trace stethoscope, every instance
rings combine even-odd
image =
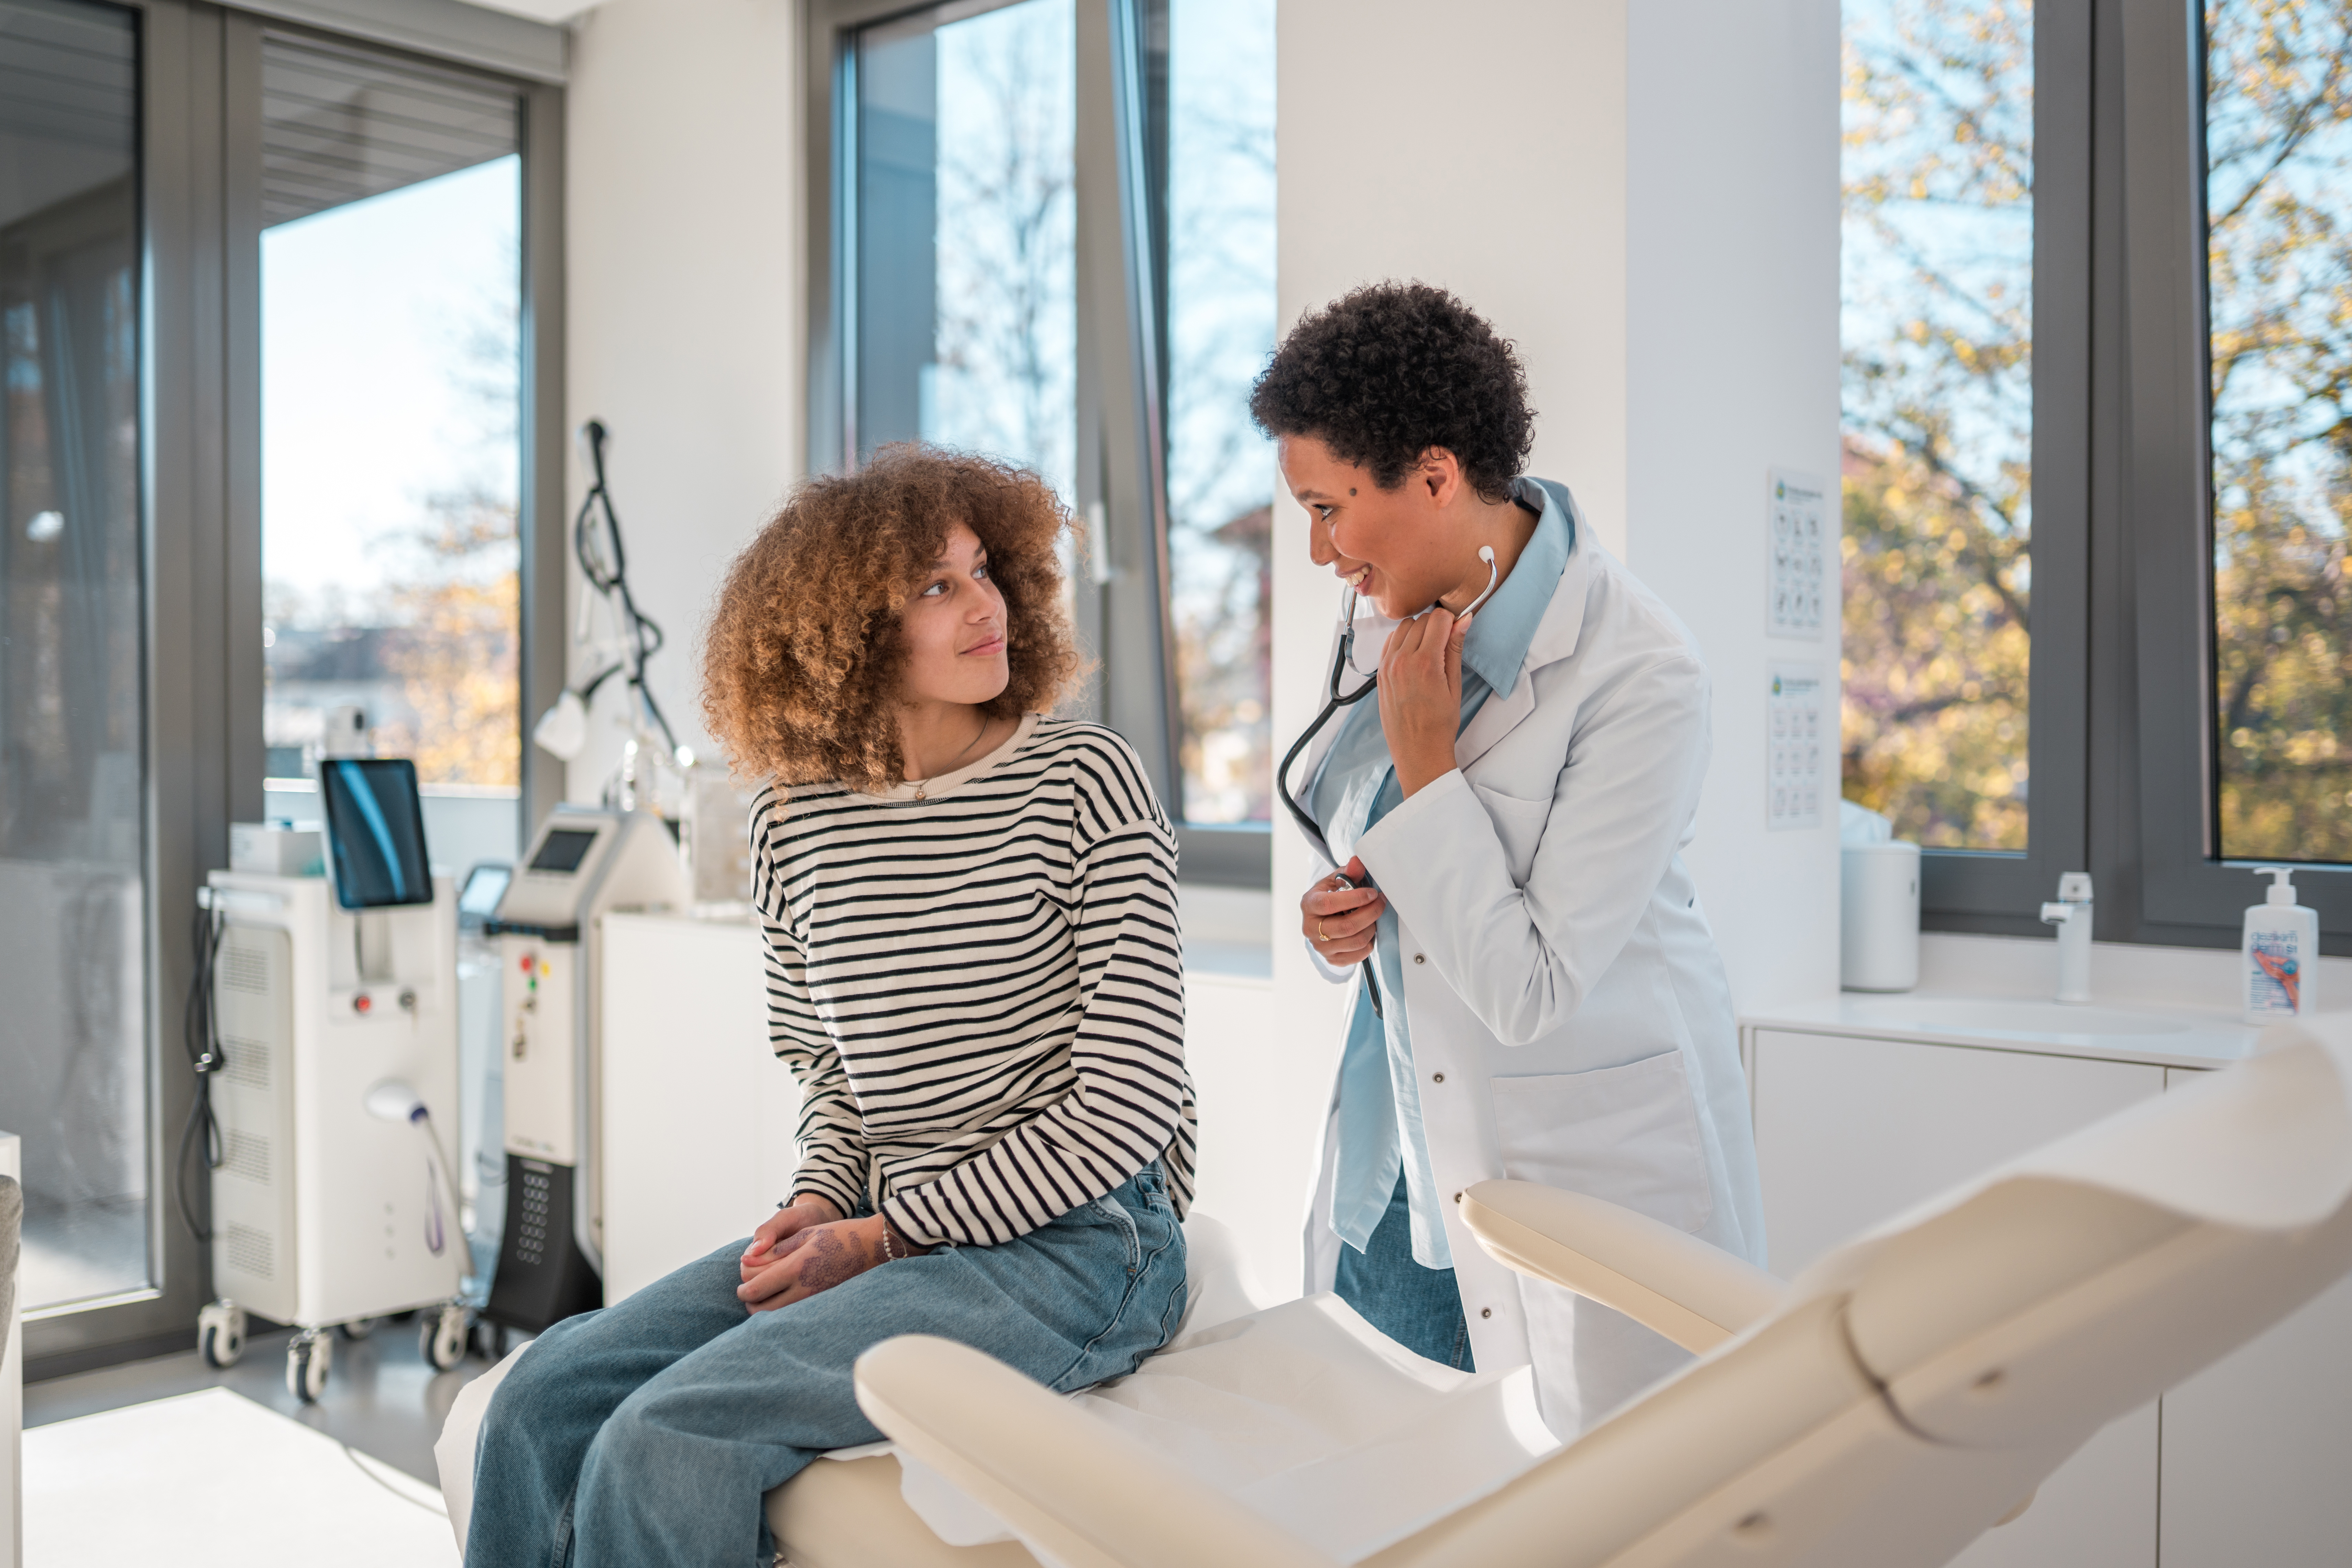
[[[1353,584],[1343,584],[1336,647],[1328,682],[1329,696],[1325,706],[1287,751],[1276,774],[1276,788],[1288,812],[1331,861],[1338,861],[1318,823],[1293,795],[1288,782],[1293,767],[1319,731],[1344,708],[1351,707],[1376,691],[1379,671],[1365,672],[1355,665],[1352,655],[1360,595]],[[1489,567],[1489,581],[1482,591],[1456,619],[1469,617],[1496,590],[1499,575],[1492,546],[1481,546],[1477,557]],[[1376,1016],[1384,1016],[1373,959],[1370,956],[1361,962],[1365,983]],[[1361,679],[1361,685],[1343,693],[1343,678],[1350,672]],[[1356,885],[1343,874],[1334,871],[1340,889],[1349,890]],[[1438,606],[1433,605],[1405,619],[1417,620]]]

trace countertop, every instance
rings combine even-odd
[[[1760,1010],[1741,1017],[1741,1026],[1974,1047],[2200,1069],[2218,1068],[2252,1056],[2260,1029],[2242,1023],[2234,1014],[2174,1005],[2124,1007],[2101,1004],[2063,1005],[2048,1000],[1979,994],[1914,992],[1895,994],[1842,994],[1833,999]]]

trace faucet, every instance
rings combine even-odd
[[[2056,900],[2041,905],[2041,921],[2057,928],[2058,975],[2055,1000],[2062,1004],[2087,1004],[2092,1000],[2090,966],[2094,903],[2092,879],[2088,872],[2068,872],[2062,876]]]

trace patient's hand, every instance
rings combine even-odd
[[[817,1225],[838,1221],[842,1217],[837,1208],[827,1200],[814,1194],[803,1194],[792,1205],[781,1207],[757,1228],[739,1264],[741,1279],[747,1283],[782,1255],[776,1249],[792,1250],[783,1245],[792,1237]]]
[[[837,1285],[886,1261],[882,1217],[875,1215],[856,1219],[802,1224],[771,1248],[772,1261],[754,1270],[749,1251],[744,1258],[745,1279],[736,1293],[752,1313],[787,1306]]]

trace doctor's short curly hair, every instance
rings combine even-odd
[[[984,710],[993,718],[1052,710],[1082,668],[1065,606],[1056,541],[1076,524],[1048,485],[1032,471],[985,458],[908,444],[883,447],[856,474],[814,478],[800,487],[729,567],[702,640],[702,714],[738,776],[783,785],[835,781],[866,793],[881,793],[900,782],[903,770],[895,710],[905,656],[897,617],[961,521],[980,538],[1007,611],[1008,685]]]
[[[1250,413],[1269,437],[1307,436],[1322,441],[1341,462],[1367,468],[1381,489],[1394,490],[1427,450],[1440,447],[1454,453],[1472,488],[1491,504],[1505,502],[1532,448],[1534,412],[1528,405],[1526,375],[1510,344],[1452,292],[1421,283],[1388,281],[1361,287],[1302,319],[1286,337],[1253,388]]]

